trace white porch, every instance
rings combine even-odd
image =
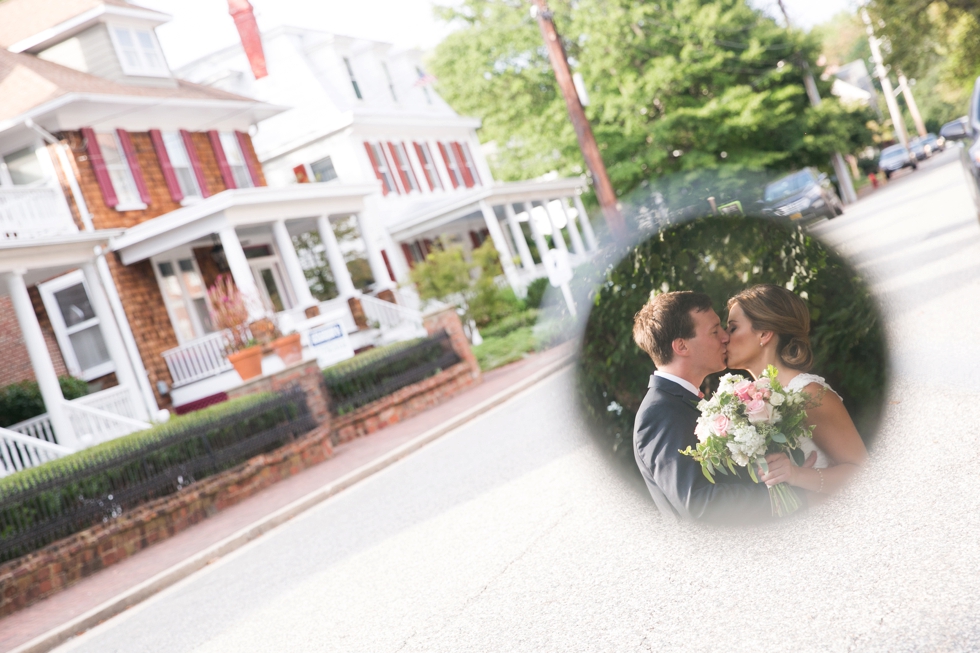
[[[229,274],[248,300],[251,319],[274,317],[282,333],[299,332],[305,336],[312,327],[339,321],[354,349],[425,335],[419,311],[377,297],[381,295],[390,300],[400,297],[373,232],[374,225],[364,219],[364,197],[377,191],[374,185],[349,186],[312,184],[278,188],[263,187],[225,191],[200,202],[135,226],[112,242],[124,265],[150,259],[179,346],[163,353],[172,381],[168,389],[176,407],[226,391],[242,383],[225,356],[225,336],[214,329],[209,316],[204,267]],[[326,263],[336,295],[322,302],[313,295],[305,270],[324,266],[310,260],[310,250],[297,251],[293,240],[315,233],[319,241],[316,253]],[[274,354],[263,361],[263,372],[272,372],[281,362]],[[337,222],[343,222],[343,232],[360,234],[340,242],[336,236]],[[361,309],[367,322],[357,323]],[[359,272],[352,276],[351,265]],[[307,347],[306,356],[315,354]]]
[[[544,181],[497,183],[488,188],[475,188],[464,195],[433,203],[423,204],[387,225],[392,238],[408,249],[403,254],[416,260],[427,255],[426,242],[440,239],[461,244],[466,250],[471,247],[469,233],[485,229],[499,255],[506,281],[521,296],[530,282],[548,274],[546,266],[560,257],[573,268],[586,261],[597,248],[597,241],[579,194],[587,187],[583,178],[566,178]]]

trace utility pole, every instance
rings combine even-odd
[[[615,239],[622,240],[627,236],[625,223],[617,206],[617,200],[589,123],[576,90],[565,52],[554,24],[552,12],[548,8],[545,0],[532,0],[531,15],[537,19],[557,81],[566,102],[568,113],[577,137],[582,154],[592,176],[595,192],[608,226]]]
[[[857,196],[849,169],[842,155],[838,152],[834,152],[831,158],[831,162],[836,174],[843,195],[842,199],[845,204],[850,204],[857,201]],[[800,55],[801,66],[804,72],[804,85],[812,106],[817,107],[822,101],[813,76],[807,61]],[[787,30],[791,28],[790,20],[784,4],[782,0],[777,1],[783,14]]]
[[[907,79],[903,73],[898,74],[899,88],[903,94],[919,136],[926,137],[927,131],[924,122],[919,111],[911,89]]]
[[[909,139],[901,112],[895,97],[895,93],[888,76],[883,60],[880,48],[880,40],[875,37],[872,22],[869,14],[866,9],[862,7],[861,12],[868,36],[873,59],[875,63],[876,74],[879,78],[896,134],[901,144],[908,150],[909,144]]]

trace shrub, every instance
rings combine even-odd
[[[520,328],[533,326],[537,321],[540,311],[536,309],[530,309],[518,312],[515,312],[504,317],[481,330],[481,335],[484,339],[491,338],[498,338],[506,335]]]
[[[486,338],[480,345],[473,347],[473,351],[483,371],[488,371],[515,361],[522,359],[526,353],[534,350],[537,344],[532,327],[527,326],[518,328],[505,335],[498,337]]]
[[[0,388],[0,427],[7,427],[45,413],[46,409],[36,381],[24,381]],[[84,396],[89,393],[88,384],[83,380],[67,376],[61,376],[59,382],[63,395],[69,400]]]
[[[233,400],[173,419],[149,429],[110,441],[0,479],[0,561],[19,556],[99,522],[105,522],[146,501],[175,492],[190,483],[236,465],[259,453],[271,450],[316,426],[300,390],[281,395],[259,394]]]
[[[527,308],[540,308],[546,291],[549,285],[549,280],[545,276],[534,280],[528,285],[525,300],[525,304]]]
[[[448,335],[444,331],[434,336],[379,350],[372,350],[324,370],[323,374],[330,398],[330,408],[333,414],[342,415],[390,394],[402,388],[425,379],[460,362],[460,358],[452,348]]]

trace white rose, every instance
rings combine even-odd
[[[769,402],[774,406],[778,406],[782,405],[785,401],[786,397],[779,393],[775,392],[769,397]]]

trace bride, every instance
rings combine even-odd
[[[844,485],[866,461],[867,451],[840,397],[821,377],[808,373],[814,359],[809,340],[809,312],[803,300],[793,293],[779,286],[764,284],[746,289],[729,300],[728,332],[730,339],[727,348],[729,369],[745,369],[757,379],[770,364],[778,370],[778,381],[788,390],[807,392],[813,400],[807,411],[807,422],[814,427],[812,439],[801,440],[801,448],[808,457],[817,454],[813,467],[797,467],[785,453],[766,455],[769,471],[759,478],[769,486],[784,482],[816,494],[832,494]]]

